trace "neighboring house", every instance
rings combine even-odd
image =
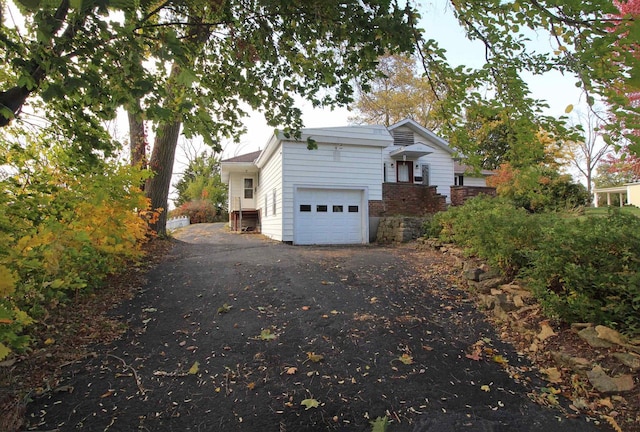
[[[618,202],[621,207],[626,204],[640,207],[640,183],[629,183],[618,187],[600,188],[594,188],[594,204],[596,208],[602,205],[602,198],[606,201],[606,206],[611,206],[611,196],[614,195],[619,197]]]
[[[455,182],[453,151],[443,139],[411,120],[405,120],[388,128],[381,126],[353,126],[303,129],[301,139],[288,138],[278,132],[271,137],[264,150],[221,161],[222,181],[229,185],[229,205],[230,225],[233,230],[258,230],[270,238],[295,244],[364,244],[374,238],[378,219],[382,216],[399,214],[422,215],[445,209]],[[318,149],[308,150],[307,139],[313,139]]]

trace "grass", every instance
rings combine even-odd
[[[609,211],[609,207],[605,207],[591,208],[585,208],[585,216],[606,216]],[[611,207],[612,209],[616,209],[621,211],[622,213],[634,215],[640,218],[640,208],[633,206],[625,206],[621,208],[619,207]]]

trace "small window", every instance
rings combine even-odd
[[[265,194],[264,201],[264,216],[267,217],[268,215],[268,198]]]
[[[272,192],[272,215],[276,216],[276,201],[277,193],[275,188]]]
[[[328,206],[326,205],[317,205],[316,208],[316,212],[327,212],[328,210]]]
[[[352,205],[348,206],[348,212],[353,213],[357,213],[359,210],[359,206],[355,205]]]
[[[333,205],[333,207],[332,209],[334,213],[339,213],[343,212],[343,206],[341,205]]]
[[[311,212],[311,205],[306,204],[302,204],[301,206],[300,204],[300,212]]]
[[[455,176],[454,183],[455,186],[464,186],[464,176],[461,174]]]
[[[253,189],[253,179],[251,178],[245,178],[244,181],[244,198],[247,199],[253,199],[253,194],[254,190]]]

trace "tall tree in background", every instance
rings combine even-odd
[[[602,120],[603,116],[588,110],[581,119],[585,129],[581,139],[570,144],[571,150],[569,161],[571,165],[578,170],[585,179],[587,184],[587,191],[591,195],[592,191],[594,174],[597,166],[600,162],[611,150],[611,145],[601,139],[604,128]]]
[[[427,78],[418,74],[416,61],[413,57],[398,55],[386,55],[380,57],[377,69],[380,74],[371,83],[359,85],[356,100],[353,107],[358,114],[349,120],[359,123],[391,125],[405,118],[409,118],[430,129],[437,130],[439,125],[437,119],[432,113],[438,100],[445,98],[444,89],[434,88]]]
[[[227,185],[221,182],[220,162],[219,158],[214,154],[210,154],[206,151],[190,161],[181,178],[174,186],[177,193],[177,198],[173,200],[175,205],[178,206],[190,201],[204,200],[209,201],[219,210],[224,209],[227,198]]]

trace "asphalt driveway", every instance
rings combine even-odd
[[[135,298],[115,311],[128,324],[128,332],[112,345],[95,347],[93,356],[67,366],[63,382],[65,391],[51,392],[29,404],[28,421],[30,430],[137,431],[371,431],[375,423],[381,431],[601,431],[585,418],[568,419],[559,411],[534,404],[528,394],[543,391],[545,383],[532,374],[527,362],[501,341],[464,293],[454,288],[447,263],[433,251],[419,250],[416,246],[298,247],[274,242],[255,234],[229,234],[221,224],[200,224],[181,229],[175,235],[175,246],[151,273]],[[468,352],[479,343],[502,361],[469,358]]]

